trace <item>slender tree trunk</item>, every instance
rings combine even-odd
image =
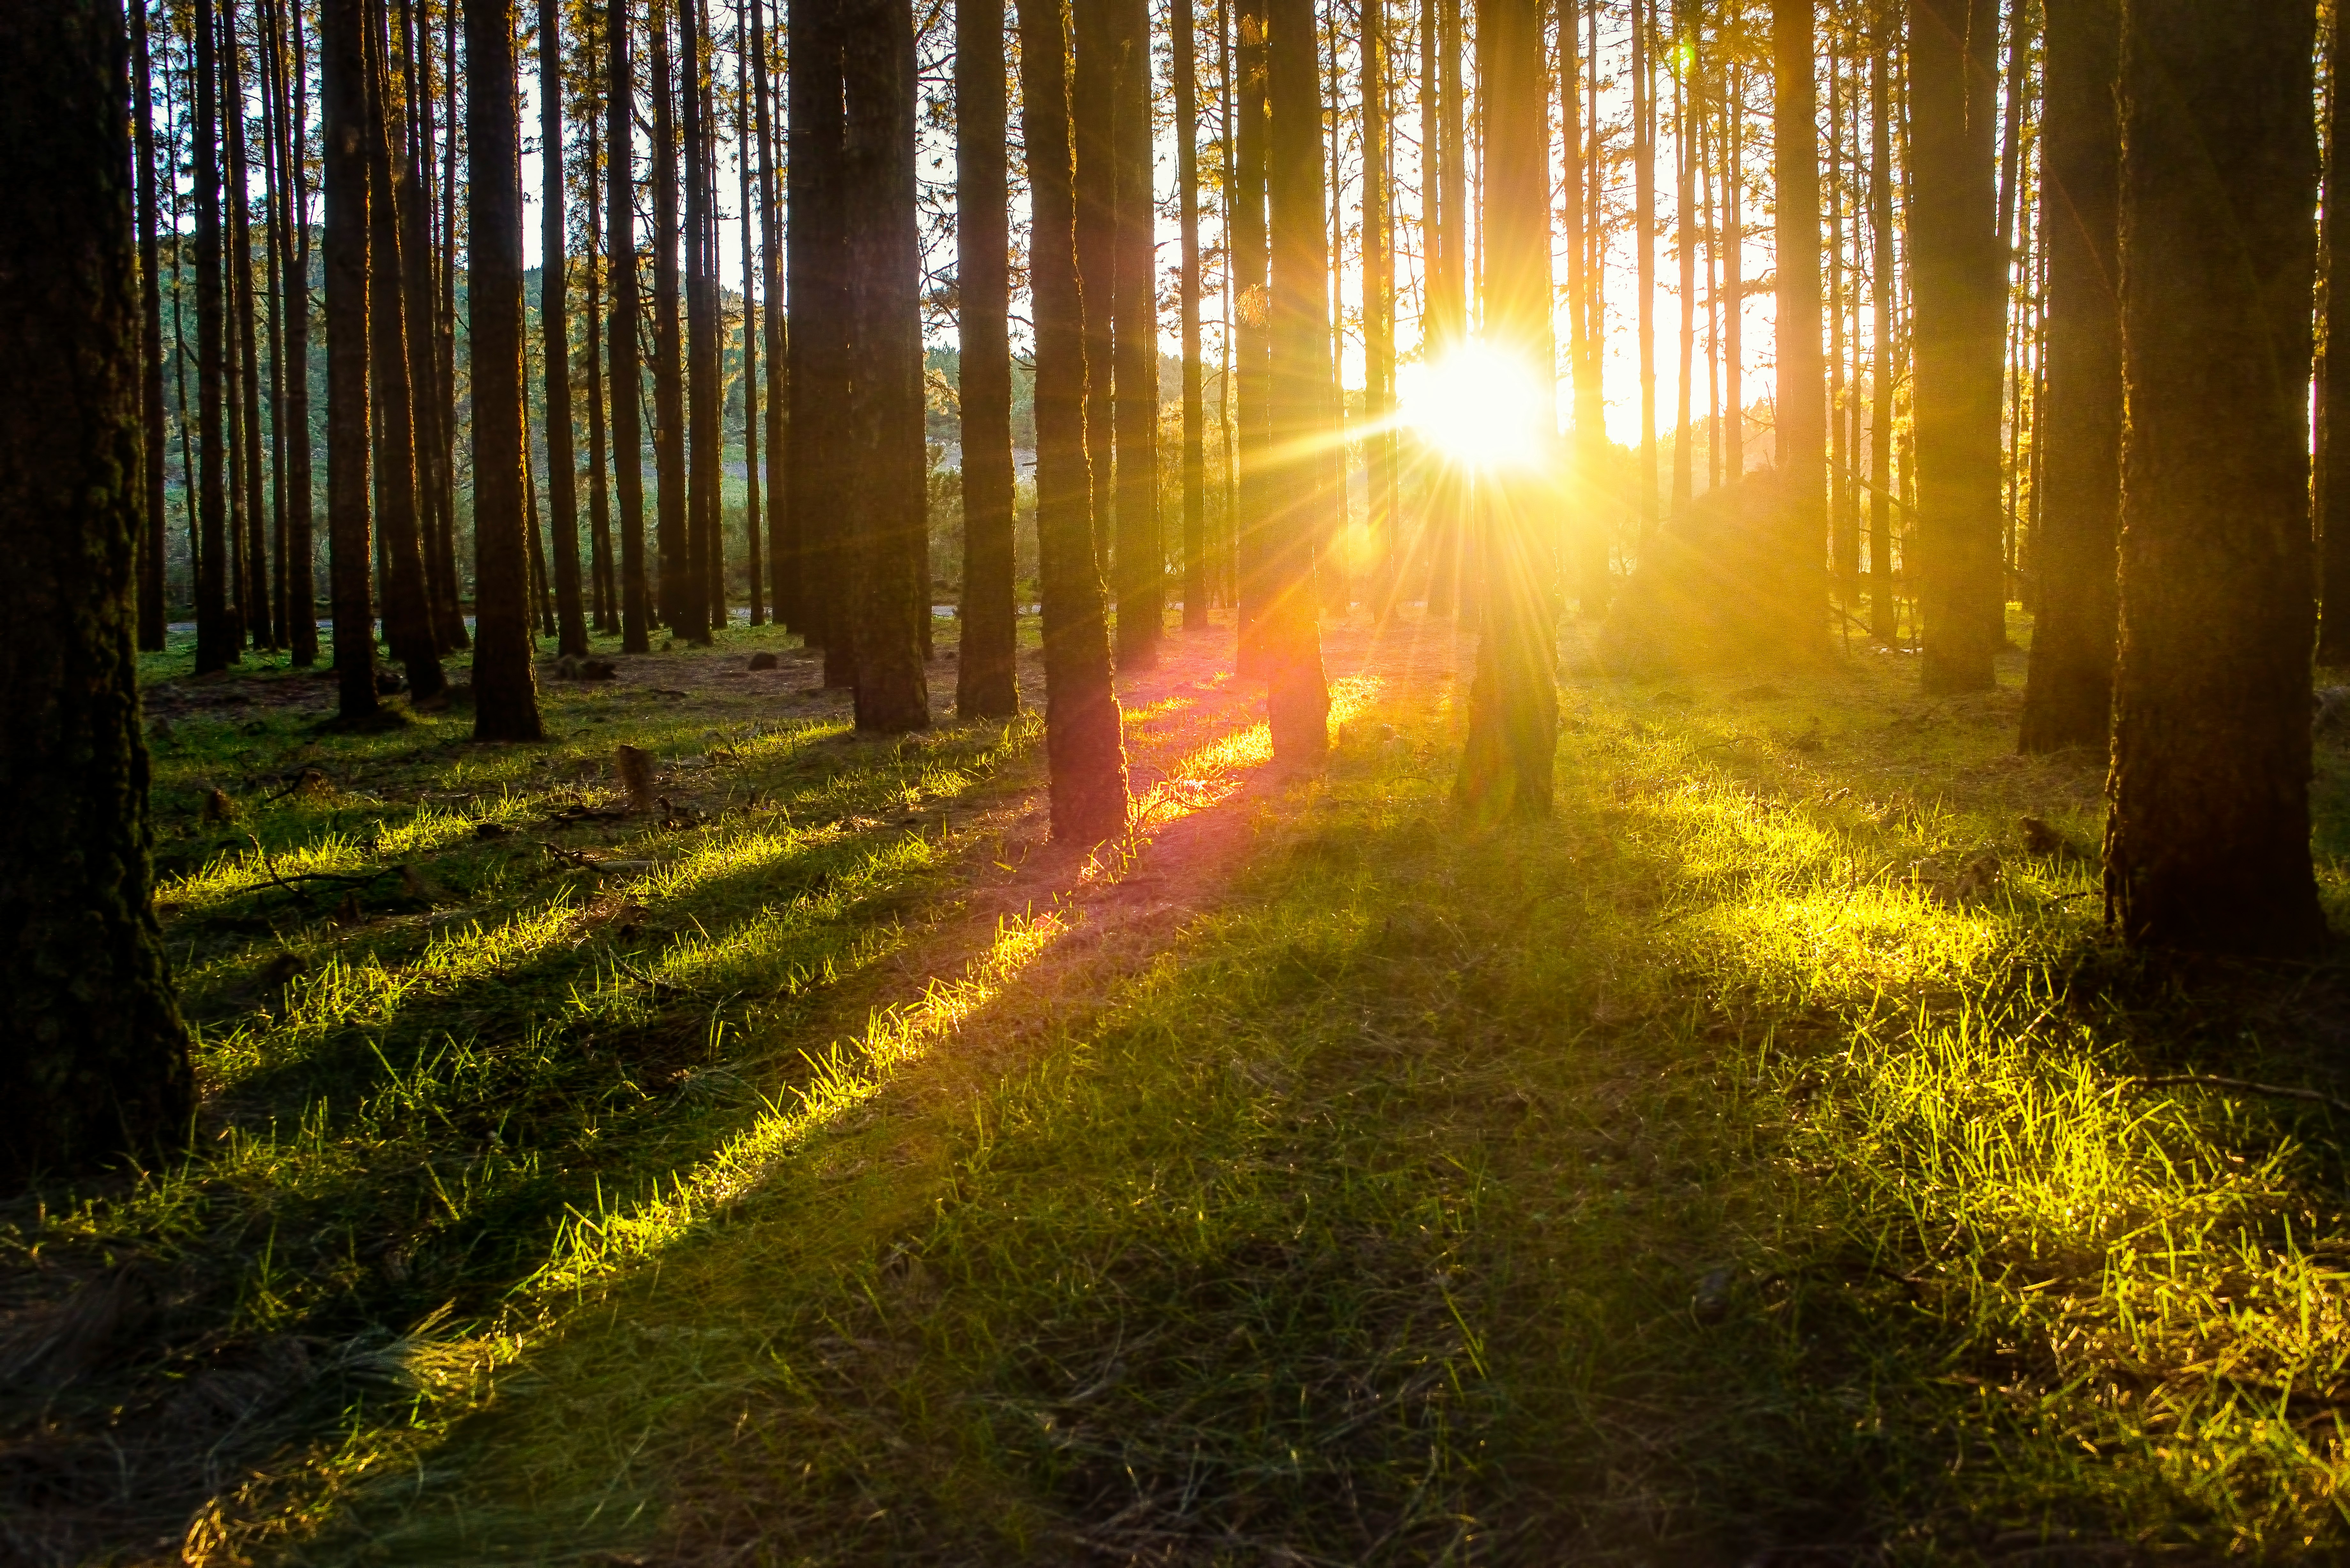
[[[1397,597],[1400,539],[1397,491],[1396,436],[1391,425],[1395,406],[1395,290],[1388,72],[1389,40],[1382,0],[1359,0],[1364,189],[1362,216],[1364,359],[1367,531],[1377,560],[1373,591],[1375,613],[1382,621],[1392,613]]]
[[[1813,0],[1773,0],[1773,154],[1776,198],[1774,447],[1781,484],[1775,547],[1779,571],[1778,633],[1786,652],[1810,654],[1820,645],[1827,535],[1826,480],[1826,411],[1823,356],[1819,168]]]
[[[1893,179],[1890,162],[1891,103],[1887,79],[1893,40],[1892,0],[1877,0],[1876,28],[1870,60],[1871,171],[1870,177],[1874,349],[1870,487],[1871,635],[1879,644],[1890,646],[1898,639],[1898,609],[1892,560],[1891,459],[1896,430],[1896,348]]]
[[[2322,610],[2316,650],[2316,662],[2334,668],[2350,663],[2350,265],[2336,265],[2338,259],[2350,255],[2350,235],[2336,200],[2350,201],[2350,92],[2344,88],[2341,72],[2350,67],[2350,53],[2345,53],[2343,5],[2337,3],[2325,8],[2325,46],[2328,63],[2323,200],[2325,277],[2319,424],[2323,438],[2315,492],[2319,505],[2319,596]]]
[[[1730,483],[1740,483],[1745,472],[1746,404],[1743,387],[1743,325],[1744,308],[1743,244],[1747,234],[1743,215],[1745,158],[1744,137],[1744,82],[1742,69],[1733,62],[1726,69],[1724,210],[1726,233],[1723,238],[1725,312],[1724,340],[1724,401],[1730,426],[1725,455],[1725,479]]]
[[[412,701],[433,697],[445,685],[432,627],[418,519],[415,434],[405,315],[406,267],[398,220],[407,163],[392,154],[404,142],[405,124],[390,66],[388,6],[375,0],[369,19],[370,109],[368,150],[370,171],[369,233],[371,280],[369,296],[375,427],[375,489],[380,547],[389,566],[385,617],[388,645],[408,674]]]
[[[1606,612],[1611,595],[1608,526],[1602,493],[1607,452],[1602,380],[1601,270],[1596,251],[1603,223],[1598,198],[1602,162],[1601,129],[1596,111],[1585,115],[1585,97],[1596,75],[1596,30],[1592,50],[1577,48],[1577,29],[1582,21],[1575,0],[1559,0],[1562,107],[1568,155],[1565,236],[1567,246],[1574,457],[1572,498],[1581,520],[1573,533],[1577,555],[1575,579],[1579,607],[1586,620],[1596,620]]]
[[[219,78],[215,47],[219,25],[213,0],[195,0],[193,22],[194,116],[192,124],[197,308],[198,548],[196,557],[197,673],[218,670],[241,658],[241,646],[228,609],[229,582],[222,394],[224,364],[222,226],[222,185],[219,159]]]
[[[1124,0],[1071,0],[1073,129],[1075,158],[1076,239],[1086,345],[1086,434],[1092,494],[1094,547],[1098,569],[1115,583],[1111,556],[1115,526],[1115,336],[1118,263],[1119,256],[1117,184],[1118,10]]]
[[[679,0],[681,54],[679,61],[685,187],[684,220],[688,356],[686,435],[688,452],[686,559],[689,579],[684,631],[691,641],[703,645],[725,618],[722,537],[718,526],[722,443],[717,286],[710,148],[706,35],[700,0]]]
[[[1014,462],[1011,424],[1007,86],[1003,0],[961,0],[956,12],[957,246],[960,306],[963,583],[957,670],[957,710],[962,718],[1005,717],[1019,710],[1015,664]]]
[[[1121,716],[1113,684],[1105,593],[1093,552],[1084,404],[1087,367],[1076,254],[1070,102],[1061,0],[1018,0],[1023,140],[1032,193],[1031,273],[1036,336],[1035,394],[1037,447],[1036,484],[1052,832],[1061,841],[1087,846],[1113,836],[1126,826],[1128,802]]]
[[[1314,546],[1326,533],[1331,497],[1316,441],[1326,435],[1330,370],[1326,279],[1330,260],[1326,248],[1319,58],[1313,0],[1269,0],[1266,8],[1270,116],[1268,171],[1273,438],[1276,444],[1264,570],[1268,587],[1262,625],[1271,736],[1276,759],[1290,764],[1312,763],[1326,753],[1329,698],[1320,651],[1314,576]]]
[[[290,633],[286,622],[286,468],[287,436],[286,386],[287,370],[281,306],[285,278],[285,236],[280,219],[282,104],[277,83],[283,60],[277,39],[275,0],[260,0],[255,30],[262,119],[264,178],[263,196],[267,346],[270,363],[270,522],[272,563],[270,640],[273,647],[285,648]]]
[[[748,621],[754,627],[765,623],[765,584],[763,567],[760,446],[759,314],[768,298],[755,292],[751,117],[750,37],[743,0],[736,0],[737,75],[735,102],[735,136],[742,264],[743,431],[746,494],[743,516],[748,584]]]
[[[1828,422],[1827,500],[1831,572],[1839,628],[1856,600],[1858,545],[1856,516],[1851,506],[1851,450],[1847,443],[1846,216],[1844,141],[1846,88],[1842,62],[1835,57],[1832,46],[1829,66],[1830,98],[1827,121],[1830,130],[1827,181],[1827,330],[1829,341],[1826,411]]]
[[[707,618],[691,566],[686,469],[686,394],[681,323],[679,171],[677,122],[678,86],[672,67],[664,0],[655,0],[650,13],[654,244],[653,368],[660,617],[672,634],[692,639],[707,635]]]
[[[1546,817],[1552,807],[1558,721],[1555,673],[1556,563],[1552,545],[1555,500],[1546,460],[1522,469],[1496,470],[1480,480],[1477,523],[1484,557],[1480,640],[1470,696],[1469,724],[1454,792],[1456,801],[1472,819]],[[1485,109],[1482,193],[1483,335],[1501,350],[1538,367],[1554,363],[1544,0],[1483,0],[1479,12],[1480,78]],[[1546,444],[1556,421],[1546,394],[1534,422]]]
[[[138,648],[158,651],[165,647],[164,545],[166,435],[164,419],[158,214],[151,104],[153,96],[147,0],[130,0],[130,36],[134,65],[135,142],[141,368],[140,389],[145,514],[138,539]]]
[[[1436,109],[1437,240],[1428,266],[1429,319],[1423,353],[1433,359],[1451,350],[1467,335],[1466,145],[1461,74],[1462,29],[1460,0],[1435,0],[1429,24],[1435,37],[1432,86]],[[1430,482],[1428,532],[1431,554],[1430,614],[1450,616],[1460,608],[1465,488],[1449,456],[1438,452]]]
[[[237,386],[239,452],[244,569],[237,587],[244,628],[258,649],[273,649],[263,478],[255,265],[252,249],[253,219],[241,43],[238,39],[234,0],[223,10],[224,119],[229,161],[230,204],[234,220],[229,234],[229,257],[233,284],[229,300],[240,374]]]
[[[1171,20],[1180,232],[1179,310],[1181,358],[1181,402],[1182,528],[1184,628],[1202,630],[1208,624],[1206,541],[1205,431],[1200,309],[1201,284],[1197,140],[1199,107],[1196,77],[1196,38],[1192,0],[1172,0]]]
[[[365,725],[378,716],[371,595],[370,411],[369,320],[369,132],[366,0],[324,0],[321,10],[322,179],[324,198],[324,320],[327,340],[328,505],[334,667],[338,677],[339,718],[348,725]]]
[[[469,649],[472,638],[465,625],[455,535],[455,490],[457,416],[455,341],[459,210],[457,206],[459,127],[457,48],[460,0],[442,0],[443,25],[442,55],[445,85],[444,122],[446,129],[441,157],[439,268],[440,291],[435,319],[437,372],[439,459],[435,466],[442,493],[435,509],[442,538],[438,549],[450,561],[450,598],[439,612],[438,639],[452,650]]]
[[[1112,222],[1111,299],[1113,408],[1117,605],[1116,649],[1120,669],[1147,669],[1156,663],[1164,607],[1164,557],[1158,511],[1159,335],[1158,331],[1149,0],[1105,0],[1110,11]]]
[[[0,356],[10,368],[0,392],[0,710],[10,716],[9,743],[0,750],[0,789],[10,805],[0,839],[0,1083],[11,1109],[0,1136],[0,1185],[130,1160],[152,1166],[187,1145],[194,1098],[187,1041],[150,895],[149,763],[140,723],[132,599],[148,482],[140,462],[142,363],[124,19],[119,0],[0,9]]]
[[[307,78],[302,6],[286,6],[291,61],[284,214],[289,237],[286,277],[286,344],[289,365],[287,379],[287,475],[288,506],[286,540],[286,618],[292,664],[298,669],[314,666],[317,656],[314,552],[313,460],[310,414],[309,360],[311,227],[306,170]]]
[[[435,314],[435,284],[428,172],[432,167],[428,32],[411,0],[401,0],[397,19],[409,109],[403,134],[393,151],[403,171],[398,186],[403,293],[421,548],[424,565],[428,623],[437,648],[445,653],[465,646],[455,555],[449,437],[443,423],[450,409],[441,383],[442,370]]]
[[[580,578],[577,514],[570,387],[566,198],[560,0],[539,0],[540,128],[543,163],[541,322],[544,360],[549,510],[553,578],[556,607],[558,655],[585,655],[588,648]]]
[[[1327,214],[1330,263],[1326,316],[1329,325],[1329,379],[1325,389],[1326,433],[1321,447],[1325,470],[1323,482],[1331,499],[1325,512],[1326,533],[1315,540],[1316,590],[1328,613],[1342,620],[1350,613],[1353,597],[1344,541],[1350,511],[1343,375],[1345,333],[1343,291],[1346,257],[1344,213],[1345,188],[1342,151],[1344,109],[1339,66],[1339,7],[1330,7],[1326,35],[1328,47],[1326,119],[1328,135]]]
[[[1271,349],[1265,192],[1267,166],[1267,61],[1264,0],[1236,0],[1237,130],[1234,139],[1236,176],[1230,238],[1239,304],[1236,381],[1238,409],[1237,670],[1243,677],[1262,678],[1266,674],[1262,624],[1268,605],[1272,517]]]
[[[537,741],[543,734],[536,696],[528,586],[529,517],[525,510],[524,321],[521,188],[514,0],[463,0],[467,83],[466,115],[473,455],[476,547],[475,740]]]
[[[1927,691],[1944,693],[1989,689],[1994,684],[1993,659],[2003,639],[2000,550],[2000,405],[2004,308],[1996,225],[1996,151],[1992,87],[1996,78],[1997,0],[1909,0],[1910,131],[1914,181],[1907,251],[1915,297],[1914,416],[1918,455],[1918,511],[1914,539],[1924,646],[1921,673]]]
[[[1693,495],[1693,464],[1690,387],[1694,358],[1696,307],[1696,215],[1690,128],[1692,108],[1687,57],[1694,48],[1694,27],[1676,10],[1676,46],[1668,66],[1673,91],[1679,306],[1678,366],[1671,513],[1676,518],[1686,514]]]
[[[920,265],[915,162],[917,78],[910,8],[897,0],[853,0],[844,18],[842,48],[846,187],[860,194],[849,207],[845,259],[852,286],[854,366],[847,422],[850,514],[856,521],[850,580],[855,599],[855,720],[859,730],[895,734],[928,726],[930,716],[921,635],[931,612],[922,566],[927,519],[920,317]]]
[[[2046,426],[2034,431],[2033,452],[2043,462],[2034,491],[2041,521],[2033,545],[2040,588],[2020,742],[2027,753],[2107,742],[2111,720],[2116,639],[2123,398],[2121,322],[2116,288],[2119,264],[2120,124],[2115,99],[2119,79],[2121,0],[2047,0],[2043,140],[2044,193],[2057,217],[2048,227],[2048,385]]]
[[[630,54],[630,0],[607,0],[607,42],[609,76],[607,102],[608,263],[613,299],[608,321],[614,454],[619,513],[619,596],[623,652],[647,653],[652,608],[644,558],[644,527],[638,254],[634,235],[634,125],[636,89]]]
[[[1655,293],[1656,245],[1654,9],[1659,0],[1631,0],[1631,107],[1633,115],[1637,288],[1636,315],[1639,362],[1640,435],[1635,482],[1639,538],[1644,548],[1652,536],[1659,520]]]
[[[2123,375],[2120,637],[2105,873],[2107,918],[2131,944],[2278,955],[2311,952],[2326,940],[2310,855],[2312,587],[2307,427],[2317,153],[2313,100],[2314,0],[2129,0],[2123,12],[2120,78]]]
[[[774,615],[777,624],[796,629],[804,623],[797,601],[799,573],[791,510],[792,473],[787,461],[787,396],[784,299],[780,270],[783,238],[774,171],[774,133],[764,0],[750,0],[762,248],[761,297],[766,307],[763,315],[766,369],[765,431],[768,462],[765,522],[769,544],[767,558]]]
[[[581,336],[587,350],[589,497],[593,629],[600,635],[616,635],[621,630],[611,526],[610,468],[604,384],[604,268],[595,252],[606,234],[602,194],[604,189],[602,122],[591,113],[588,119],[588,153],[583,185],[588,211],[585,233],[588,254],[586,260],[587,317]],[[588,48],[583,38],[583,56]]]
[[[800,574],[796,588],[806,640],[824,647],[827,686],[854,684],[853,618],[846,602],[845,513],[849,476],[842,458],[851,331],[844,235],[848,194],[842,182],[841,42],[834,7],[824,0],[790,0],[787,105],[788,302],[791,324],[790,418],[791,507]]]

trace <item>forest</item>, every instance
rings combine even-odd
[[[2331,377],[2333,202],[2350,134],[2343,0],[43,0],[0,10],[0,1563],[2107,1564],[2350,1559],[2350,375]]]

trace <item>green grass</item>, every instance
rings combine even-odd
[[[1460,717],[1441,692],[1390,691],[1371,716],[1399,729],[1253,805],[1237,878],[1154,955],[1086,948],[1082,912],[1014,921],[966,975],[808,1059],[794,1053],[826,961],[846,977],[957,886],[951,854],[755,808],[617,846],[663,862],[628,886],[670,929],[625,953],[547,940],[588,898],[560,868],[406,806],[407,844],[477,904],[356,940],[296,981],[282,1019],[206,1035],[222,1103],[316,1106],[269,1127],[252,1112],[192,1169],[47,1221],[53,1247],[120,1234],[192,1254],[234,1246],[238,1322],[335,1325],[344,1403],[282,1440],[200,1531],[199,1560],[333,1563],[1464,1562],[1553,1563],[2287,1561],[2344,1554],[2350,1245],[2338,1117],[2308,1101],[2135,1080],[2199,1071],[2345,1093],[2340,967],[2139,962],[2105,942],[2095,897],[2098,759],[2012,755],[2017,691],[1929,702],[1905,659],[1869,655],[1818,680],[1569,682],[1556,820],[1476,836],[1447,806]],[[822,742],[759,738],[725,776],[775,802],[901,803],[913,763],[886,750],[822,773]],[[263,942],[225,928],[286,898],[224,867],[192,876],[173,932],[232,987]],[[923,799],[1032,778],[1018,736],[953,732],[923,755]],[[430,810],[525,821],[570,784],[517,755]],[[2345,762],[2326,752],[2319,778],[2321,888],[2338,928],[2350,900]],[[366,866],[366,826],[319,802],[269,843]],[[405,1279],[325,1232],[402,1236]],[[2066,837],[2061,854],[2022,847],[2025,812]]]

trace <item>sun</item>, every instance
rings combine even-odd
[[[1407,365],[1398,374],[1401,420],[1443,454],[1468,467],[1489,469],[1527,465],[1541,456],[1540,388],[1531,367],[1521,358],[1479,339],[1459,344],[1435,362]]]

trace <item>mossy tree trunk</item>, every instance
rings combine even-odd
[[[2043,423],[2033,441],[2041,461],[2040,524],[2032,549],[2038,577],[2036,614],[2019,747],[2027,753],[2106,743],[2110,730],[2114,674],[2123,385],[2118,283],[2119,120],[2116,107],[2121,0],[2045,0],[2044,104],[2041,131],[2048,256],[2047,384]]]
[[[1018,0],[1023,140],[1032,192],[1031,275],[1035,328],[1036,481],[1051,824],[1055,839],[1084,847],[1120,833],[1127,821],[1128,790],[1120,712],[1112,680],[1106,595],[1093,551],[1084,405],[1087,369],[1076,254],[1071,113],[1063,0]]]
[[[2128,0],[2122,19],[2120,214],[2125,407],[2122,443],[2119,658],[2105,875],[2107,916],[2132,945],[2270,954],[2307,953],[2325,939],[2309,847],[2310,670],[2314,629],[2307,429],[2317,151],[2312,99],[2315,0]]]
[[[1003,0],[960,0],[956,14],[955,76],[963,547],[963,573],[957,670],[957,711],[963,718],[1005,717],[1018,711],[1015,658],[1014,466],[1011,419],[1007,85]]]
[[[535,742],[543,736],[535,688],[528,560],[531,532],[525,491],[523,253],[514,0],[463,0],[467,76],[468,255],[476,569],[476,628],[474,639],[475,740]]]
[[[193,1097],[188,1047],[150,896],[149,766],[140,729],[134,639],[134,571],[145,523],[139,285],[133,226],[125,26],[120,0],[61,0],[0,10],[0,356],[12,368],[0,389],[0,711],[9,714],[9,744],[0,748],[0,785],[10,805],[0,832],[0,1084],[10,1109],[0,1134],[0,1184],[130,1158],[153,1162],[186,1142]]]

